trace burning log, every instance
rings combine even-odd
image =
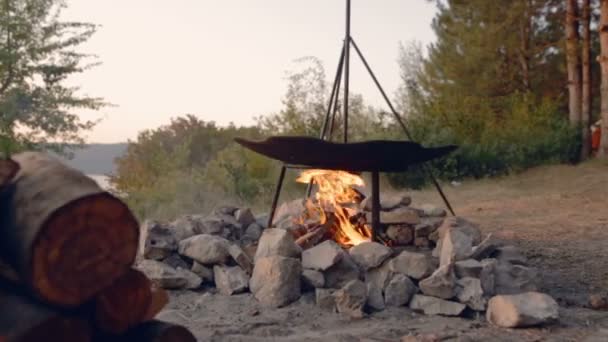
[[[0,341],[18,341],[22,342],[53,341],[78,342],[91,340],[91,331],[89,323],[85,320],[74,316],[70,316],[62,314],[33,301],[31,299],[10,293],[3,287],[0,291]]]
[[[298,245],[303,249],[307,249],[313,247],[321,241],[328,231],[325,225],[318,225],[313,228],[307,233],[299,237],[295,242]]]
[[[95,319],[96,327],[104,333],[119,334],[140,323],[151,319],[162,310],[168,301],[168,296],[166,292],[159,288],[154,288],[150,280],[142,273],[131,268],[125,275],[121,277],[110,286],[102,291],[95,299]]]
[[[101,189],[95,182],[82,173],[65,166],[55,159],[41,153],[27,152],[12,156],[21,168],[0,198],[0,252],[0,256],[15,272],[19,282],[26,285],[40,298],[52,304],[67,307],[77,306],[85,302],[126,272],[134,260],[137,249],[139,231],[137,221],[124,203]]]
[[[123,342],[131,341],[146,342],[196,342],[196,339],[189,330],[182,326],[156,320],[152,320],[141,324],[131,329],[125,334],[121,336],[107,336],[98,340],[103,341],[116,341]]]
[[[19,169],[19,165],[14,161],[10,159],[0,159],[0,188],[4,187],[15,175]]]

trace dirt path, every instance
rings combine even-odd
[[[531,261],[541,272],[543,290],[556,297],[562,306],[560,323],[542,328],[510,330],[490,327],[481,316],[467,319],[423,316],[404,308],[386,310],[362,320],[350,320],[339,315],[325,312],[314,305],[310,294],[303,297],[299,302],[278,310],[262,308],[249,294],[227,297],[210,293],[174,293],[169,309],[163,312],[160,318],[189,326],[201,341],[399,341],[405,336],[434,334],[442,341],[578,341],[593,342],[608,341],[608,312],[593,311],[583,307],[589,292],[608,291],[608,164],[591,163],[580,166],[559,166],[538,168],[519,175],[496,179],[466,182],[458,187],[446,186],[446,191],[458,214],[480,224],[484,232],[490,232],[521,247]],[[440,203],[434,191],[427,190],[412,193],[413,204]]]

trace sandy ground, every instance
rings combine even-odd
[[[510,330],[488,326],[483,317],[456,318],[432,317],[414,313],[405,308],[390,309],[361,320],[353,320],[317,309],[311,295],[304,296],[299,302],[278,310],[262,308],[249,294],[227,297],[209,291],[173,293],[171,305],[161,314],[159,318],[186,325],[191,329],[200,341],[400,341],[405,335],[422,336],[431,334],[443,341],[608,341],[608,312],[596,311],[585,308],[589,293],[608,291],[608,164],[594,162],[577,166],[558,166],[537,168],[519,175],[496,179],[466,181],[460,186],[446,186],[446,192],[458,215],[479,223],[484,233],[490,233],[521,247],[531,261],[541,272],[542,290],[554,296],[562,306],[560,323],[539,328]],[[439,198],[434,191],[427,190],[412,193],[414,204],[429,203],[440,204]]]

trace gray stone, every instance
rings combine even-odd
[[[268,223],[269,215],[267,214],[261,214],[256,216],[256,222],[260,227],[264,228],[268,228]]]
[[[360,266],[362,270],[367,270],[379,266],[385,260],[392,255],[392,250],[384,245],[376,242],[364,242],[350,248],[349,253],[355,262]]]
[[[520,249],[515,246],[511,245],[506,245],[508,246],[503,246],[497,247],[492,256],[500,262],[503,263],[510,263],[516,265],[528,266],[528,260],[523,254]]]
[[[300,261],[297,259],[275,255],[257,259],[254,267],[253,274],[250,281],[250,288],[256,299],[265,306],[277,308],[287,305],[299,299],[301,294],[301,284],[302,270]]]
[[[536,269],[518,265],[513,265],[509,263],[498,262],[495,267],[494,271],[495,281],[495,294],[517,294],[525,292],[535,291],[539,288],[537,282],[538,276]]]
[[[214,283],[214,273],[213,269],[207,267],[195,261],[194,261],[190,271],[197,275],[202,279],[203,283]]]
[[[202,222],[205,219],[200,215],[185,215],[178,218],[169,224],[176,238],[177,242],[178,242],[196,235],[204,234],[206,233],[213,234],[213,232],[208,232],[205,228]]]
[[[429,249],[431,246],[430,240],[428,238],[424,237],[416,237],[414,241],[414,246],[415,246],[422,249]]]
[[[446,210],[440,207],[435,206],[431,204],[424,204],[418,209],[421,209],[423,213],[423,216],[428,217],[445,217],[447,213]]]
[[[316,246],[302,252],[302,267],[306,269],[312,269],[320,271],[325,271],[339,262],[345,253],[339,245],[332,240],[327,240]]]
[[[472,241],[472,245],[477,245],[481,243],[482,239],[481,231],[477,225],[463,218],[459,217],[448,217],[443,220],[442,224],[436,231],[437,237],[436,241],[443,238],[445,234],[451,228],[459,230],[463,232],[470,237]]]
[[[489,258],[496,250],[498,246],[494,240],[492,234],[490,234],[478,245],[473,247],[473,249],[470,258],[480,261],[484,259]]]
[[[450,264],[456,261],[467,259],[471,255],[472,249],[472,240],[470,236],[466,234],[461,230],[452,228],[447,230],[442,240],[440,259],[440,265],[442,266]]]
[[[334,293],[334,295],[336,302],[336,307],[338,312],[349,316],[353,318],[360,318],[364,317],[363,309],[367,300],[367,287],[361,280],[353,280],[349,282],[342,288]]]
[[[352,258],[348,253],[344,253],[343,257],[341,258],[339,262],[325,271],[323,273],[325,277],[325,286],[329,288],[341,288],[347,283],[352,280],[359,279],[361,275],[361,272],[359,268]]]
[[[485,311],[487,302],[482,289],[480,280],[476,278],[466,277],[457,281],[457,297],[460,302],[466,305],[473,310],[478,311]]]
[[[306,211],[305,200],[299,199],[283,203],[277,208],[273,221],[273,227],[274,224],[283,220],[287,218],[292,219],[301,217]]]
[[[235,218],[243,227],[247,227],[252,224],[256,222],[255,217],[252,212],[251,209],[247,208],[242,208],[237,210],[234,214]]]
[[[455,273],[458,278],[463,278],[468,277],[479,278],[483,267],[481,263],[474,259],[466,259],[468,260],[457,261],[454,265],[454,269]]]
[[[226,295],[231,295],[244,292],[248,287],[249,279],[248,275],[238,266],[221,266],[217,265],[213,267],[215,284],[220,293]]]
[[[458,316],[462,314],[466,307],[466,305],[460,303],[449,301],[434,297],[421,295],[416,294],[418,295],[414,295],[409,304],[410,309],[417,311],[422,311],[424,314],[431,315]]]
[[[196,288],[200,286],[201,280],[198,276],[187,270],[173,268],[170,266],[161,262],[153,260],[143,260],[137,265],[137,269],[143,272],[153,283],[162,288],[169,289],[177,289]]]
[[[303,288],[308,289],[323,288],[325,285],[325,277],[321,272],[309,269],[304,269],[302,272],[302,282]]]
[[[411,203],[411,197],[407,195],[402,195],[398,196],[387,196],[383,197],[380,201],[381,211],[390,211],[395,209],[399,207],[408,207]],[[371,197],[366,197],[361,203],[361,208],[366,211],[372,211],[372,206]]]
[[[253,265],[251,260],[247,254],[237,245],[232,244],[228,247],[228,251],[231,257],[248,275],[252,275]]]
[[[417,291],[418,289],[410,279],[406,276],[402,274],[395,274],[385,289],[385,306],[391,306],[396,307],[406,305]]]
[[[488,322],[501,327],[509,328],[526,327],[555,322],[559,319],[559,307],[556,301],[548,295],[536,292],[529,292],[517,295],[500,295],[491,298],[488,304],[488,308],[486,315]]]
[[[433,264],[431,258],[424,254],[415,252],[403,251],[396,257],[389,261],[390,270],[396,273],[400,273],[415,279],[422,279],[428,277],[433,271]]]
[[[173,232],[169,226],[161,224],[160,222],[148,220],[143,223],[140,229],[140,253],[145,259],[158,260],[162,260],[168,257],[176,251],[177,251],[177,240]]]
[[[256,263],[259,259],[272,256],[281,256],[289,258],[299,258],[302,252],[300,247],[296,244],[292,235],[287,230],[272,228],[264,230],[264,231],[259,241],[258,247],[254,259]]]
[[[411,245],[414,239],[414,227],[407,225],[391,225],[386,229],[386,234],[390,240],[399,246]]]
[[[401,224],[416,225],[421,222],[419,214],[417,210],[411,208],[405,207],[400,207],[390,211],[382,211],[380,214],[380,219],[381,223],[386,224]]]
[[[366,282],[367,290],[367,306],[372,309],[378,311],[384,310],[386,306],[385,307],[385,302],[384,298],[383,289],[378,287],[375,283],[371,282]]]
[[[226,263],[229,257],[228,248],[230,244],[226,239],[214,235],[202,234],[183,240],[179,244],[179,253],[184,256],[188,257],[203,264],[209,265]]]
[[[483,291],[486,296],[493,296],[495,293],[495,270],[498,263],[496,259],[485,259],[481,261],[482,269],[479,276],[480,281]]]
[[[224,206],[220,206],[214,209],[214,213],[220,215],[234,215],[234,214],[238,209],[237,207],[225,205]]]
[[[414,234],[415,238],[423,237],[427,238],[438,228],[427,222],[423,222],[419,224],[417,224],[414,228]]]
[[[190,269],[190,265],[178,254],[175,253],[163,260],[164,263],[176,269],[178,268],[189,269]]]
[[[257,242],[260,238],[263,232],[263,227],[261,226],[257,223],[251,223],[247,228],[242,238],[244,241],[253,242]]]
[[[316,303],[320,308],[334,312],[336,311],[336,299],[333,294],[334,294],[335,290],[317,288],[315,291]]]
[[[451,265],[446,265],[439,268],[429,277],[419,282],[419,286],[422,292],[426,295],[432,296],[444,299],[450,299],[456,295],[456,279]]]

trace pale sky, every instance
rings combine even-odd
[[[88,142],[120,142],[135,138],[139,131],[169,123],[170,118],[189,113],[207,121],[214,121],[221,125],[233,122],[237,124],[253,124],[255,116],[279,111],[285,90],[285,72],[291,68],[295,59],[305,56],[316,56],[323,61],[328,78],[333,79],[344,34],[345,1],[341,0],[69,0],[63,18],[101,24],[97,34],[80,51],[97,54],[102,65],[75,77],[71,81],[89,95],[103,97],[116,106],[97,112],[80,114],[87,119],[103,118],[102,122],[88,135]],[[352,35],[365,55],[386,90],[392,95],[399,85],[398,50],[399,43],[417,39],[425,45],[434,39],[430,24],[435,12],[434,5],[424,0],[352,0]],[[369,103],[380,106],[384,103],[353,52],[351,87],[353,92],[361,93]]]

